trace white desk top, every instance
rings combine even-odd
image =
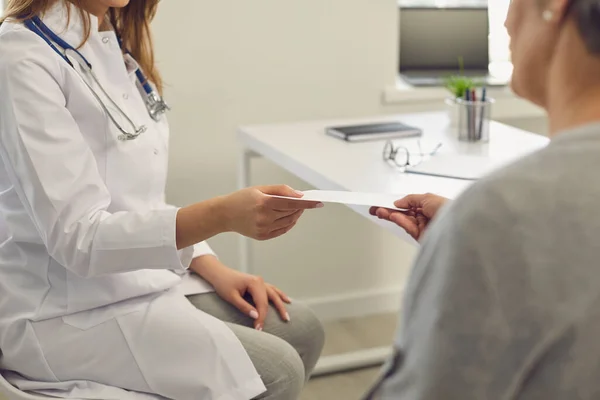
[[[548,142],[548,138],[495,122],[491,124],[490,142],[486,144],[463,143],[454,138],[448,126],[447,114],[442,112],[434,113],[408,114],[369,119],[307,122],[292,124],[242,127],[239,132],[239,139],[245,147],[265,157],[319,189],[397,194],[422,193],[430,192],[451,198],[455,197],[473,182],[468,181],[404,173],[383,160],[382,153],[385,141],[350,143],[325,135],[325,127],[334,125],[395,120],[421,127],[425,133],[421,139],[424,151],[430,150],[439,142],[444,143],[439,152],[456,152],[479,155],[486,155],[499,165],[544,147]],[[401,139],[394,142],[416,149],[416,139]]]

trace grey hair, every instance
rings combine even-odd
[[[589,52],[600,57],[600,0],[571,0],[571,9],[570,11],[575,21],[581,36]]]

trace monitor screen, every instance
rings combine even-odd
[[[459,57],[463,57],[465,70],[484,70],[488,68],[489,62],[489,20],[487,7],[475,8],[415,8],[401,8],[400,13],[400,71],[421,70],[458,70],[459,64]]]

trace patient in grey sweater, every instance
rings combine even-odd
[[[375,210],[376,215],[399,224],[419,238],[427,227],[419,255],[408,284],[401,325],[395,344],[395,355],[385,366],[380,380],[365,398],[373,400],[450,400],[521,399],[525,400],[600,399],[600,57],[600,0],[513,0],[507,23],[515,67],[512,86],[517,93],[545,107],[549,115],[552,139],[548,147],[478,182],[435,215],[435,207],[422,203],[410,217],[387,210]],[[426,223],[435,216],[429,228]]]

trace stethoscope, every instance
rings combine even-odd
[[[105,96],[133,129],[133,133],[126,130],[121,126],[92,87],[83,78],[83,80],[112,122],[121,133],[117,139],[125,141],[134,139],[147,130],[145,124],[138,127],[116,103],[112,99],[100,83],[93,70],[90,62],[76,49],[67,43],[57,35],[37,17],[32,18],[24,21],[25,26],[40,37],[73,68],[75,69],[71,61],[68,56],[76,60],[82,70],[89,74]],[[150,116],[153,120],[158,121],[161,115],[170,109],[164,101],[152,87],[149,83],[142,71],[138,68],[136,71],[136,77],[145,93],[145,104]],[[59,50],[56,45],[62,48],[64,53]],[[119,37],[119,44],[122,48],[122,42]],[[129,51],[125,50],[130,56]]]

